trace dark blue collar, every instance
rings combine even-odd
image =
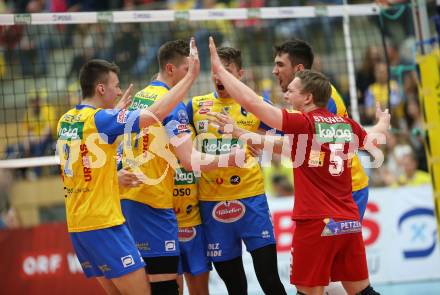
[[[80,110],[84,108],[88,108],[97,109],[93,106],[84,104],[79,104],[74,107],[78,110]]]
[[[168,90],[172,89],[168,86],[168,85],[161,81],[155,80],[151,82],[150,85],[155,86],[160,86],[166,88]]]

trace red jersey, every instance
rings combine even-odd
[[[296,111],[283,110],[283,125],[282,130],[286,136],[290,137],[292,145],[292,151],[291,155],[294,166],[294,176],[295,200],[292,219],[296,220],[303,219],[339,218],[353,220],[359,220],[359,215],[357,207],[352,197],[351,168],[351,160],[355,152],[364,142],[366,133],[360,125],[351,119],[337,116],[322,107],[307,113],[303,113]]]

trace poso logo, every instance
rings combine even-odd
[[[406,212],[399,218],[398,229],[401,233],[401,236],[404,240],[404,245],[412,245],[407,248],[403,250],[404,257],[410,259],[414,259],[427,257],[432,254],[435,249],[437,238],[437,227],[435,221],[434,211],[429,208],[415,208]]]
[[[64,140],[78,140],[83,138],[83,132],[84,122],[77,122],[73,123],[61,122],[61,125],[59,131],[59,139]]]
[[[352,139],[352,130],[351,125],[343,123],[334,124],[320,123],[315,123],[316,134],[319,142],[328,143],[335,143],[350,142]]]
[[[231,223],[236,221],[240,219],[244,216],[246,209],[244,205],[239,201],[238,200],[234,200],[232,201],[226,201],[218,203],[213,209],[212,214],[213,218],[218,221],[220,222],[227,223]]]
[[[178,229],[178,238],[180,242],[187,242],[193,240],[196,236],[197,232],[195,227],[184,227]]]
[[[203,139],[202,144],[202,152],[210,154],[218,154],[216,155],[229,153],[233,147],[242,147],[243,143],[237,139],[230,139],[226,140],[218,139]]]

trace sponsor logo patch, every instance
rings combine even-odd
[[[199,102],[198,106],[200,107],[213,106],[213,101],[201,101],[203,102]]]
[[[145,109],[152,105],[157,97],[157,95],[150,95],[147,93],[144,95],[142,95],[138,93],[137,96],[142,96],[140,97],[135,97],[130,107],[129,106],[129,110]]]
[[[213,209],[212,214],[213,218],[218,221],[220,222],[227,223],[231,223],[236,221],[240,219],[244,216],[246,209],[246,208],[240,201],[236,200],[231,200],[233,201],[226,201],[218,203]]]
[[[247,116],[248,113],[242,106],[240,111],[243,116]]]
[[[61,122],[58,137],[59,135],[59,139],[64,140],[78,140],[83,138],[83,132],[84,122],[74,122],[76,123]]]
[[[309,159],[308,163],[309,167],[322,167],[324,162],[325,152],[317,151],[313,150],[311,151],[310,152]]]
[[[263,230],[261,234],[262,234],[262,238],[268,239],[268,237],[269,239],[271,235],[270,234],[269,230]]]
[[[177,168],[175,173],[174,180],[174,184],[177,185],[181,185],[194,184],[196,183],[196,179],[194,173],[191,171],[187,171],[183,168]]]
[[[189,123],[189,119],[186,111],[182,109],[180,110],[179,110],[177,115],[178,119],[179,122],[183,124],[187,124]]]
[[[124,268],[131,266],[135,264],[135,262],[132,256],[133,255],[126,255],[128,256],[121,257],[122,265],[123,263]]]
[[[127,110],[124,109],[124,110],[119,111],[118,115],[117,116],[117,123],[124,124],[128,121],[127,120],[128,115]]]
[[[171,251],[175,251],[176,249],[176,244],[175,240],[167,240],[169,241],[165,241],[165,251],[169,252]]]
[[[210,112],[210,108],[200,108],[199,110],[199,114],[208,114],[206,113]]]
[[[186,123],[184,124],[178,124],[177,127],[178,132],[184,132],[189,131],[189,128],[187,124]]]
[[[318,142],[327,143],[336,143],[351,142],[353,133],[352,134],[352,129],[350,124],[342,123],[331,124],[323,123],[315,123],[316,137],[317,135]]]
[[[180,242],[187,242],[193,240],[196,236],[197,232],[195,227],[184,227],[178,229],[178,238]]]
[[[208,127],[209,123],[208,120],[201,120],[197,122],[197,132],[200,133],[206,132],[208,131]]]
[[[326,225],[325,226],[322,232],[321,236],[331,236],[344,234],[357,233],[362,231],[362,225],[360,221],[345,220],[343,221],[336,222],[332,219],[331,218],[327,218],[323,220]]]
[[[240,176],[236,175],[232,175],[234,176],[231,176],[230,181],[230,183],[234,185],[238,185],[241,181],[241,180]]]
[[[221,138],[215,139],[208,139],[204,138],[202,142],[202,153],[215,154],[217,155],[229,153],[232,148],[235,147],[242,148],[243,146],[243,142],[237,139],[224,139],[222,140]]]

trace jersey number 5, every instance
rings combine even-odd
[[[330,158],[330,160],[329,171],[332,176],[337,176],[341,175],[344,170],[344,162],[342,158],[338,153],[343,151],[343,144],[339,143],[337,144],[329,144],[329,147],[331,151]]]

